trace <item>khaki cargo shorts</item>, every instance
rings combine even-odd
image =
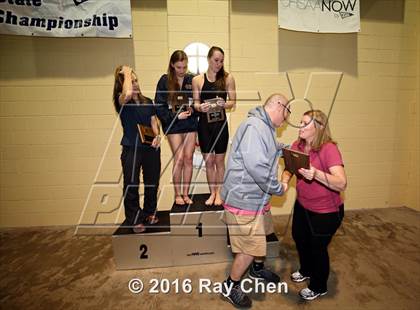
[[[226,210],[224,212],[224,220],[228,227],[231,247],[233,253],[242,253],[258,257],[266,256],[267,247],[266,240],[266,236],[274,232],[272,217],[270,210],[264,214],[256,215],[238,215]]]

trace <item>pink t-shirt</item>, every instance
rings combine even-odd
[[[340,196],[340,193],[329,188],[315,180],[309,181],[305,179],[301,176],[297,174],[297,183],[296,187],[297,193],[297,199],[303,207],[311,211],[319,213],[326,213],[337,212],[339,207],[343,202]],[[335,166],[344,166],[340,152],[334,143],[325,143],[318,152],[310,151],[310,162],[312,166],[321,171],[330,173],[329,168]],[[303,148],[299,147],[297,140],[292,144],[292,149],[303,152]]]

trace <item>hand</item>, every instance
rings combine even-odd
[[[178,119],[181,120],[187,119],[190,115],[191,117],[191,111],[189,110],[190,111],[185,111],[178,114]]]
[[[201,104],[200,107],[201,112],[208,112],[208,111],[210,107],[210,103],[206,102],[205,102]]]
[[[122,65],[122,68],[120,72],[120,74],[131,74],[132,72],[132,68],[128,66],[124,65],[123,67]]]
[[[308,169],[300,168],[298,171],[305,179],[310,180],[310,181],[314,179],[316,173],[316,169],[312,166],[310,166],[310,169]]]
[[[153,139],[151,147],[152,146],[153,148],[157,148],[156,149],[160,147],[161,139],[160,135],[158,135]]]
[[[217,105],[224,108],[226,105],[226,101],[222,98],[218,98]]]

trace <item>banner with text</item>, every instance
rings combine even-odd
[[[38,36],[65,37],[111,37],[128,38],[132,36],[132,28],[130,0],[18,0],[0,0],[0,34]]]
[[[278,19],[279,27],[290,30],[312,32],[345,33],[356,32],[360,31],[360,0],[278,0]]]

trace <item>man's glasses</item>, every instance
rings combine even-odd
[[[291,110],[290,110],[289,106],[288,106],[284,104],[279,102],[288,112],[290,114],[291,114]]]

